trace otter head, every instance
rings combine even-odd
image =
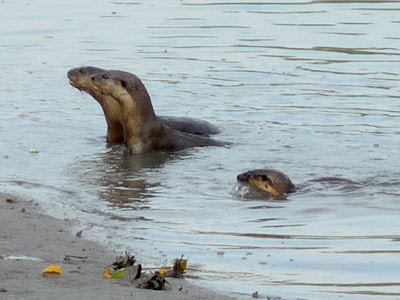
[[[117,99],[119,98],[121,94],[126,93],[126,92],[125,88],[126,84],[123,80],[118,80],[111,77],[108,71],[107,71],[92,75],[91,80],[96,89],[97,90],[106,95],[108,95],[113,97]]]
[[[97,90],[104,94],[112,97],[120,103],[125,108],[123,111],[134,108],[136,110],[135,117],[139,117],[143,119],[154,119],[155,116],[150,97],[142,81],[135,75],[131,73],[117,70],[110,70],[96,74],[90,78]]]
[[[284,194],[291,193],[295,191],[295,186],[288,177],[284,174],[278,171],[270,169],[256,169],[258,170],[253,170],[237,175],[237,182],[247,184],[255,188],[268,193],[274,196],[279,196]]]
[[[105,70],[100,68],[89,66],[84,66],[86,67],[75,68],[68,71],[67,75],[70,81],[71,85],[79,90],[82,90],[86,92],[94,92],[95,88],[91,80],[92,76],[98,73],[104,72]]]
[[[109,70],[94,75],[91,77],[91,81],[98,90],[107,95],[109,95],[117,99],[120,99],[122,95],[129,94],[134,101],[140,100],[140,97],[135,97],[138,92],[143,91],[147,92],[143,84],[137,76],[128,72],[121,71],[117,70]]]

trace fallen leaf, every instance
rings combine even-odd
[[[164,276],[169,273],[172,272],[172,268],[164,267],[166,268],[160,268],[159,273],[161,276]]]
[[[187,259],[184,259],[180,258],[182,259],[177,259],[177,261],[176,261],[179,265],[182,270],[186,270],[187,268]]]
[[[50,265],[44,269],[42,273],[43,275],[54,274],[61,275],[63,271],[62,267],[58,265],[54,264],[52,265]]]
[[[111,269],[110,268],[106,268],[104,271],[103,276],[107,278],[112,278],[111,271]]]
[[[116,270],[113,274],[112,272],[112,277],[115,278],[123,278],[125,275],[125,268],[123,268]]]

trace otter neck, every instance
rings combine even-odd
[[[148,95],[140,95],[141,97],[136,96],[135,100],[128,92],[121,92],[118,99],[120,106],[123,123],[124,136],[131,151],[135,153],[142,153],[149,147],[155,133],[160,131],[162,126],[161,123],[155,114]],[[147,96],[149,99],[142,99]]]
[[[124,136],[121,121],[120,109],[119,104],[113,97],[106,95],[95,89],[93,85],[87,84],[80,89],[86,92],[94,98],[101,106],[106,120],[107,126],[107,136],[106,140],[110,143],[119,143],[124,141]]]
[[[115,143],[119,143],[124,141],[124,134],[123,127],[121,121],[121,115],[119,103],[112,97],[101,94],[96,100],[99,102],[103,110],[107,125],[107,142]]]

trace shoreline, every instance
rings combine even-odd
[[[158,299],[169,300],[200,299],[231,300],[236,299],[229,296],[220,294],[190,283],[184,279],[166,278],[168,283],[165,290],[149,290],[136,288],[134,283],[121,279],[111,279],[103,278],[104,267],[115,261],[115,257],[122,253],[114,253],[104,246],[92,241],[81,238],[70,231],[77,221],[66,219],[57,219],[46,215],[43,208],[34,200],[30,200],[4,193],[0,193],[0,216],[2,227],[0,234],[0,299],[39,299],[43,300],[58,299],[108,299],[141,299],[145,300]],[[42,270],[50,264],[60,264],[63,268],[62,275],[42,276]],[[85,259],[73,259],[64,263],[65,255],[83,257]],[[9,202],[5,199],[13,199]]]

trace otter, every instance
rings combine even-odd
[[[105,71],[104,69],[88,66],[86,67],[70,69],[67,74],[71,85],[81,91],[84,91],[91,95],[101,106],[103,110],[105,117],[107,125],[107,132],[106,141],[109,143],[122,143],[124,140],[123,130],[121,122],[121,116],[120,111],[119,104],[114,98],[102,94],[96,90],[90,78],[93,74],[100,73]]]
[[[307,192],[311,184],[317,183],[324,184],[323,189],[326,189],[326,185],[345,186],[352,190],[360,188],[363,186],[363,182],[358,182],[344,178],[338,177],[321,177],[309,180],[297,186],[294,185],[287,175],[279,171],[272,169],[255,169],[237,175],[237,180],[238,184],[234,188],[233,192],[247,198],[264,198],[264,196],[268,196],[268,198],[279,199],[286,199],[285,195],[298,191]]]
[[[292,193],[296,191],[296,187],[291,181],[288,176],[281,172],[276,170],[270,169],[257,169],[249,171],[237,175],[237,180],[239,184],[245,184],[267,193],[272,196],[283,196],[281,195]]]
[[[136,154],[141,154],[158,150],[180,150],[192,147],[219,146],[227,146],[229,143],[218,141],[205,137],[176,130],[163,123],[160,118],[156,116],[151,101],[150,97],[142,81],[135,75],[131,73],[117,70],[109,70],[104,72],[93,75],[91,79],[97,90],[105,95],[112,97],[119,102],[122,119],[122,123],[127,145],[131,153]]]
[[[122,124],[119,103],[112,97],[103,94],[96,90],[91,80],[92,76],[98,73],[104,72],[107,70],[90,66],[85,67],[70,69],[67,74],[71,85],[81,91],[87,92],[89,94],[101,105],[104,113],[107,125],[107,142],[112,143],[122,143],[124,140]],[[166,125],[180,131],[206,136],[219,133],[220,132],[217,127],[206,121],[194,118],[182,117],[160,116],[160,120]]]

